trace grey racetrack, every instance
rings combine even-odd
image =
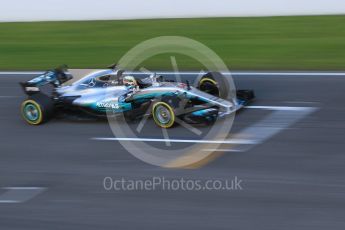
[[[235,152],[224,152],[217,158],[198,168],[190,169],[168,169],[147,164],[132,156],[116,141],[95,141],[93,137],[114,137],[106,121],[83,121],[55,119],[39,127],[29,126],[21,119],[19,109],[21,101],[25,98],[17,82],[32,78],[32,75],[6,74],[0,75],[0,212],[0,229],[23,229],[27,230],[50,229],[231,229],[287,229],[333,229],[345,230],[345,76],[330,76],[321,74],[307,76],[271,74],[267,76],[248,74],[233,75],[237,88],[250,88],[255,90],[257,98],[252,106],[312,107],[316,110],[263,142],[245,151]],[[226,180],[236,177],[242,180],[242,190],[170,191],[159,189],[148,191],[105,190],[103,186],[104,177],[148,180],[154,177],[163,177],[169,180],[182,178],[199,180],[214,179]],[[237,132],[249,127],[259,119],[265,117],[267,113],[254,109],[245,109],[236,115],[232,132]],[[151,136],[157,136],[160,131],[150,120]],[[183,135],[176,126],[176,138]]]

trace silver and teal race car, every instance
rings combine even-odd
[[[60,114],[66,115],[71,114],[82,116],[105,117],[122,115],[129,120],[139,119],[145,116],[152,116],[154,121],[159,127],[168,128],[174,126],[176,118],[192,124],[198,124],[202,123],[209,124],[221,117],[235,112],[254,98],[253,90],[238,90],[232,94],[229,84],[225,77],[220,72],[209,72],[198,78],[192,86],[188,80],[184,82],[175,82],[153,73],[140,76],[117,68],[113,65],[110,69],[96,70],[78,79],[74,79],[64,66],[47,72],[29,81],[20,83],[28,98],[21,104],[21,113],[25,121],[32,125],[39,125]]]

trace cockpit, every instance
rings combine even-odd
[[[125,74],[123,70],[103,70],[99,71],[93,72],[76,82],[74,84],[78,85],[78,87],[99,88],[104,88],[112,86],[116,86],[131,85],[140,88],[146,88],[150,86],[152,86],[153,81],[155,81],[155,78],[150,77],[142,79],[140,78],[135,77],[130,74]]]

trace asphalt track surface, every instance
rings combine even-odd
[[[33,77],[29,75],[0,75],[0,141],[0,229],[185,229],[345,229],[345,223],[345,89],[345,76],[309,75],[253,75],[249,74],[233,75],[237,88],[255,88],[257,99],[251,106],[313,107],[317,109],[264,141],[246,150],[235,152],[229,151],[200,168],[192,169],[167,169],[145,163],[132,156],[116,141],[95,141],[92,137],[114,137],[107,122],[96,121],[53,120],[43,126],[35,127],[27,125],[20,117],[19,106],[24,96],[17,82]],[[164,177],[169,180],[194,179],[211,179],[230,180],[236,177],[242,181],[242,190],[170,191],[159,189],[152,191],[108,191],[103,188],[104,177],[149,180],[155,177]],[[259,119],[269,115],[264,112],[254,109],[245,109],[236,116],[232,131],[236,132],[249,127]],[[151,135],[159,131],[152,123]]]

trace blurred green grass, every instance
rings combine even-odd
[[[133,20],[117,21],[51,22],[0,23],[0,70],[20,70],[47,69],[65,63],[74,68],[103,68],[108,65],[115,62],[131,48],[142,41],[159,36],[185,36],[201,42],[211,48],[223,59],[230,69],[302,70],[345,70],[345,16],[293,16],[289,17],[229,18],[191,19]],[[150,69],[171,69],[171,64],[167,57],[157,56],[145,62],[145,67]],[[198,63],[183,56],[178,56],[178,64],[180,69],[190,70],[199,68]]]

